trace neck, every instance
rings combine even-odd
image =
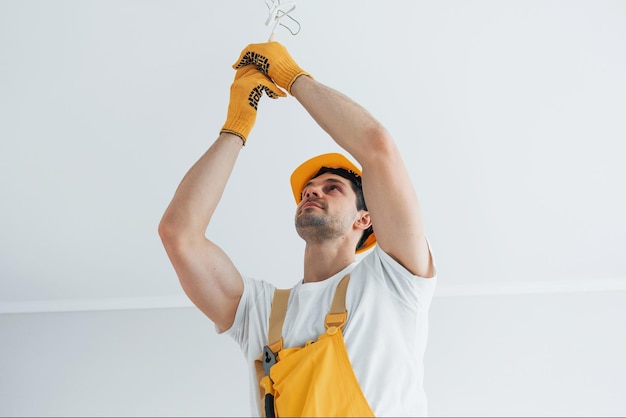
[[[321,244],[313,244],[307,243],[305,251],[304,262],[304,283],[322,281],[332,276],[340,271],[350,264],[355,261],[355,254],[353,249],[345,245],[334,246],[326,242]]]

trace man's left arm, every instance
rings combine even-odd
[[[316,121],[336,142],[359,162],[363,171],[363,190],[379,247],[414,274],[423,277],[432,277],[434,273],[433,262],[425,236],[423,222],[418,198],[398,148],[386,129],[364,108],[343,94],[306,76],[300,76],[292,83],[290,91]]]

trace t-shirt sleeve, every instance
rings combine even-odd
[[[428,309],[436,287],[437,279],[437,273],[436,266],[434,266],[435,272],[433,278],[425,278],[413,274],[402,265],[385,252],[378,245],[364,258],[363,263],[364,267],[370,269],[373,277],[377,278],[382,282],[379,284],[392,293],[397,297],[398,301],[413,308],[422,309]],[[434,258],[431,250],[431,255],[434,264]]]
[[[267,330],[272,299],[274,291],[274,286],[264,281],[243,277],[244,289],[236,312],[234,321],[231,327],[223,332],[224,335],[228,335],[239,344],[244,353],[249,354],[251,349],[256,352],[263,343],[262,341],[263,336],[267,335]]]

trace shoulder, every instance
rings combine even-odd
[[[389,292],[396,295],[400,299],[413,304],[418,299],[423,301],[431,299],[435,290],[437,281],[436,270],[433,278],[425,278],[413,274],[378,246],[376,246],[367,254],[363,258],[354,268],[351,275],[355,282],[360,286],[375,286],[379,290]]]
[[[233,324],[228,330],[224,330],[223,332],[236,338],[236,334],[247,333],[251,327],[256,328],[264,323],[265,318],[269,318],[269,313],[271,308],[271,304],[276,287],[268,282],[244,276],[243,279],[244,287],[241,298],[238,305]]]
[[[370,270],[376,273],[388,274],[409,279],[413,279],[417,281],[436,281],[437,275],[436,265],[434,271],[434,275],[431,277],[424,277],[416,275],[412,273],[400,263],[382,249],[377,245],[365,255],[355,268],[355,270],[360,269]],[[433,259],[433,265],[434,263],[434,256],[432,256],[432,251],[429,243],[429,250]]]

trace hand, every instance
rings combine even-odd
[[[287,95],[281,90],[265,75],[258,71],[255,66],[247,66],[237,70],[235,77],[230,90],[230,99],[226,121],[220,132],[221,133],[226,132],[234,134],[240,137],[245,145],[247,138],[254,124],[256,119],[258,104],[264,90],[268,97],[276,99]]]
[[[277,42],[269,42],[258,44],[250,44],[242,51],[238,60],[233,66],[234,69],[244,68],[245,66],[252,65],[256,66],[260,72],[268,76],[279,86],[291,93],[291,86],[299,76],[304,75],[311,77],[311,75],[298,66],[284,46]]]

